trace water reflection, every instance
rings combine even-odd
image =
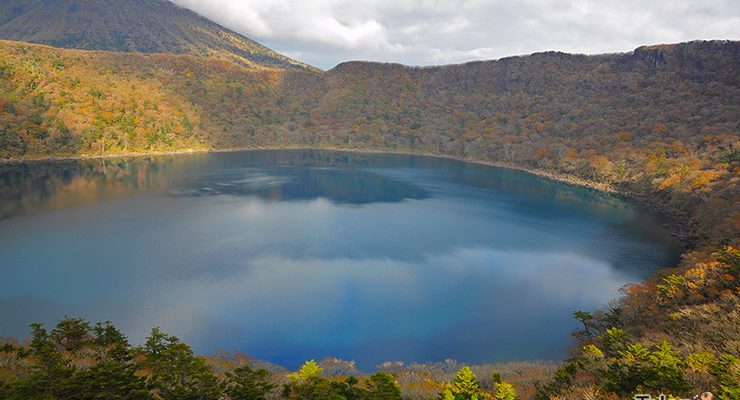
[[[424,189],[412,184],[360,169],[343,169],[307,167],[301,168],[287,167],[277,168],[252,168],[230,169],[207,175],[187,184],[184,188],[171,190],[172,195],[199,196],[230,195],[235,196],[255,196],[270,201],[313,200],[319,198],[324,198],[340,204],[365,204],[379,202],[396,202],[408,199],[425,199],[429,194]]]
[[[377,202],[395,202],[407,199],[423,199],[429,195],[425,190],[411,183],[397,180],[362,169],[375,165],[386,165],[388,156],[306,150],[289,151],[257,151],[245,153],[196,154],[187,156],[140,157],[125,159],[100,159],[73,161],[36,162],[21,164],[0,164],[0,219],[22,214],[94,203],[99,201],[128,196],[142,192],[168,189],[172,195],[200,196],[225,194],[241,196],[252,195],[275,201],[308,200],[323,197],[339,203],[362,204]]]
[[[51,323],[67,314],[117,322],[137,343],[153,326],[160,326],[193,344],[198,352],[209,352],[218,348],[235,349],[293,367],[305,359],[335,356],[356,360],[363,369],[389,359],[424,361],[455,358],[465,362],[562,357],[573,325],[570,315],[574,309],[593,309],[616,297],[619,285],[644,278],[656,268],[674,263],[678,249],[657,218],[618,198],[541,179],[524,173],[423,157],[307,151],[262,151],[110,161],[42,163],[1,167],[0,269],[4,279],[0,281],[0,336],[25,336],[32,321]]]
[[[0,219],[22,214],[94,203],[105,199],[126,196],[144,190],[163,188],[171,183],[172,174],[168,173],[172,163],[172,157],[144,158],[129,159],[108,159],[81,161],[36,162],[21,164],[0,164]]]
[[[602,263],[570,254],[505,252],[480,248],[459,250],[443,256],[431,256],[418,263],[406,263],[383,259],[291,259],[272,257],[256,259],[248,267],[220,280],[197,280],[184,286],[196,292],[179,291],[164,294],[165,298],[184,298],[183,308],[201,310],[220,309],[237,316],[236,335],[227,339],[237,348],[261,348],[267,358],[285,360],[292,365],[300,363],[300,355],[322,356],[332,354],[359,360],[365,366],[392,359],[417,360],[442,360],[453,354],[469,362],[483,362],[516,358],[558,358],[568,342],[564,336],[552,337],[553,332],[571,329],[572,323],[564,317],[575,307],[605,301],[604,293],[614,293],[624,278]],[[206,338],[215,333],[213,329],[197,326],[187,328]],[[273,290],[283,294],[267,306],[261,299],[272,298]]]

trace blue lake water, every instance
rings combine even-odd
[[[137,344],[156,326],[183,339],[202,355],[219,349],[236,350],[293,368],[305,360],[332,356],[355,361],[366,370],[385,360],[436,361],[452,358],[466,363],[565,358],[570,331],[577,326],[571,315],[575,309],[593,310],[618,297],[622,284],[639,281],[676,261],[679,248],[656,216],[614,196],[547,180],[522,172],[428,157],[298,150],[202,154],[115,160],[71,161],[0,166],[0,336],[27,337],[31,322],[51,324],[67,315],[114,322]]]

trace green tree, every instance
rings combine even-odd
[[[576,311],[572,314],[574,318],[582,323],[584,329],[577,329],[573,332],[573,336],[581,343],[592,338],[593,337],[593,333],[590,326],[593,320],[593,316],[589,313],[584,311]]]
[[[96,336],[91,336],[89,324],[83,319],[66,317],[49,333],[39,324],[32,325],[32,340],[28,353],[32,371],[29,377],[6,389],[7,393],[0,397],[4,399],[31,399],[96,400],[100,399],[123,400],[144,400],[149,398],[144,379],[136,375],[137,367],[134,363],[125,337],[110,323],[98,324],[95,330]],[[85,347],[86,353],[98,355],[96,363],[88,368],[75,368],[72,364],[75,356],[67,349],[79,351]],[[115,354],[115,357],[107,357],[108,353]]]
[[[128,347],[128,340],[109,320],[104,323],[98,322],[93,329],[95,344],[102,347],[112,346],[112,345]]]
[[[690,388],[683,373],[684,361],[680,359],[669,343],[664,341],[657,345],[651,350],[640,344],[627,345],[625,349],[619,352],[620,357],[611,358],[605,370],[601,371],[604,381],[604,389],[626,397],[632,395],[639,391],[663,392],[678,395],[685,393]]]
[[[561,394],[565,390],[572,385],[576,374],[581,369],[581,365],[578,361],[572,360],[567,362],[556,371],[552,380],[546,384],[538,387],[536,396],[535,397],[536,400],[548,400],[551,398]]]
[[[290,382],[284,385],[283,390],[283,397],[289,400],[346,400],[346,398],[338,391],[336,387],[330,384],[326,378],[319,375],[324,371],[313,359],[303,364],[298,371],[287,375]]]
[[[126,337],[109,321],[102,323],[98,322],[93,329],[93,342],[98,349],[97,354],[101,361],[114,360],[123,363],[130,363],[132,356],[130,346]]]
[[[97,323],[93,329],[93,337],[87,341],[95,346],[95,353],[98,359],[98,363],[88,369],[77,372],[66,384],[64,398],[70,400],[95,400],[100,399],[123,400],[143,400],[149,398],[148,392],[144,378],[137,375],[137,366],[133,361],[133,356],[126,337],[109,321],[104,323]]]
[[[383,372],[377,372],[369,378],[367,385],[367,393],[364,398],[368,400],[401,400],[402,398],[399,385],[390,374]]]
[[[628,342],[626,334],[624,330],[617,328],[611,328],[606,330],[604,334],[601,337],[604,347],[604,353],[609,357],[618,357],[622,351],[626,349]]]
[[[498,400],[517,400],[519,399],[518,395],[512,384],[505,382],[493,384],[492,395],[493,399]]]
[[[65,315],[65,318],[58,322],[55,328],[51,331],[50,338],[64,350],[72,352],[79,350],[90,343],[90,338],[91,328],[89,323],[83,318],[73,318]]]
[[[347,376],[343,382],[330,382],[336,393],[342,396],[347,400],[362,400],[366,399],[368,394],[366,389],[357,386],[359,380],[354,376]]]
[[[489,397],[481,388],[476,376],[468,366],[464,366],[457,372],[455,380],[442,392],[440,397],[445,400],[449,399],[460,400],[481,400]]]
[[[30,355],[32,359],[32,372],[27,379],[15,385],[11,399],[22,399],[27,400],[59,398],[64,391],[66,381],[72,377],[75,371],[68,361],[57,349],[56,345],[43,325],[37,323],[31,325],[32,331],[32,338],[30,346]]]
[[[720,388],[720,392],[717,397],[721,400],[731,400],[740,398],[740,358],[729,354],[724,354],[717,363],[712,366],[711,372],[718,380]]]
[[[169,400],[216,400],[220,398],[221,391],[219,383],[215,377],[211,368],[201,359],[194,356],[191,348],[182,342],[176,337],[164,334],[159,328],[154,328],[151,333],[141,351],[145,358],[142,364],[145,369],[149,371],[147,383],[149,388],[155,392],[158,397]]]
[[[318,365],[315,360],[311,360],[306,362],[300,367],[298,371],[288,374],[287,377],[292,380],[297,381],[304,381],[314,377],[319,377],[323,372],[323,368]]]
[[[502,380],[500,373],[496,372],[493,372],[492,377],[492,398],[496,400],[519,400],[518,395],[512,385]]]
[[[264,400],[269,392],[277,386],[268,381],[270,374],[267,370],[263,369],[253,370],[250,366],[246,365],[236,369],[232,372],[227,372],[226,375],[227,380],[224,384],[224,391],[231,400]]]
[[[688,391],[690,387],[683,373],[683,369],[686,365],[685,361],[679,357],[670,344],[666,341],[661,341],[651,352],[648,358],[650,364],[648,369],[645,383],[645,387],[657,392],[669,392],[675,394],[682,394]]]
[[[90,368],[77,373],[66,382],[61,398],[67,400],[96,400],[100,399],[113,400],[144,400],[149,399],[149,393],[144,379],[136,375],[136,370],[132,365],[111,360],[107,360],[97,364]]]

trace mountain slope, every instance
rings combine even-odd
[[[680,264],[642,285],[631,285],[616,309],[587,316],[578,342],[591,352],[575,352],[575,359],[546,390],[543,399],[584,398],[568,390],[594,390],[594,384],[622,399],[651,383],[646,391],[693,395],[708,388],[725,392],[720,399],[735,399],[740,388],[735,371],[740,371],[738,316],[740,261],[740,41],[708,41],[641,47],[629,53],[589,56],[550,52],[498,60],[428,68],[415,68],[391,64],[349,62],[323,73],[301,70],[250,68],[220,59],[182,55],[84,51],[0,40],[0,157],[17,158],[68,155],[104,155],[186,149],[292,146],[414,152],[511,165],[552,175],[580,178],[633,196],[673,217],[679,234],[683,229],[692,248]],[[665,371],[679,378],[665,386],[644,374],[660,376]],[[611,346],[611,335],[619,336],[619,347]],[[626,381],[632,386],[612,385],[613,381]],[[628,347],[639,351],[634,355],[623,350]],[[15,190],[15,185],[5,183],[6,190]]]
[[[641,195],[675,216],[695,238],[723,238],[737,234],[737,175],[740,162],[740,41],[698,41],[671,45],[643,46],[629,53],[588,56],[551,52],[457,65],[421,68],[390,64],[355,62],[343,63],[311,82],[304,77],[289,82],[292,101],[303,101],[298,107],[310,108],[312,117],[310,130],[317,135],[311,141],[354,148],[393,149],[504,163],[575,176]]]
[[[689,232],[701,238],[724,237],[738,225],[725,213],[733,207],[740,126],[740,42],[714,41],[638,48],[632,53],[592,56],[551,53],[431,68],[412,68],[399,65],[355,62],[342,64],[328,72],[273,70],[261,72],[216,59],[201,59],[185,55],[113,53],[66,50],[12,42],[0,42],[0,157],[12,158],[67,154],[104,154],[188,148],[221,148],[271,146],[315,146],[420,152],[484,161],[501,162],[573,176],[643,194],[675,213]],[[688,217],[700,211],[700,220]],[[175,112],[157,112],[164,107]]]
[[[67,48],[132,52],[187,54],[226,58],[243,65],[296,69],[313,69],[306,65],[291,59],[196,14],[165,0],[9,0],[0,5],[0,38],[44,44]]]

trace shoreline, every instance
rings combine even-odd
[[[616,189],[610,185],[591,181],[571,175],[551,172],[529,168],[509,163],[490,161],[485,161],[472,158],[462,157],[432,153],[397,150],[365,149],[353,149],[332,147],[310,146],[266,146],[262,147],[247,147],[216,149],[190,149],[146,152],[116,153],[101,155],[89,155],[53,156],[11,159],[0,159],[0,165],[29,164],[35,163],[65,161],[105,160],[106,159],[151,157],[177,155],[201,154],[269,150],[319,150],[363,154],[391,154],[432,157],[508,169],[521,171],[552,180],[573,185],[585,187],[613,194],[627,195],[627,193]]]
[[[47,156],[39,157],[12,159],[0,159],[0,166],[49,162],[100,160],[123,158],[135,158],[203,154],[255,151],[280,150],[318,150],[360,154],[389,154],[431,157],[475,164],[524,172],[542,178],[557,182],[594,190],[604,193],[620,196],[632,201],[648,210],[656,213],[665,220],[667,226],[672,236],[676,238],[681,248],[682,255],[695,247],[697,242],[694,229],[677,216],[671,215],[665,211],[661,204],[651,201],[647,195],[618,188],[612,185],[592,181],[568,174],[541,170],[504,162],[480,160],[473,158],[423,152],[416,152],[407,150],[355,149],[333,147],[289,145],[290,146],[267,146],[245,147],[215,149],[211,148],[202,148],[144,152],[119,153],[100,155]]]

